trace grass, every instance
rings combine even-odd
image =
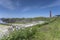
[[[28,27],[23,29],[24,28],[22,28],[18,30],[14,30],[16,31],[10,32],[11,33],[7,36],[5,36],[0,40],[31,40],[32,39],[34,34],[35,34],[37,30],[35,30],[40,26],[38,25],[32,27]],[[38,26],[37,28],[36,26],[37,26]]]
[[[34,40],[60,40],[60,18],[57,19],[53,22],[48,24],[48,25],[41,26],[38,30],[34,36],[36,38],[31,39]]]
[[[16,22],[14,23],[8,23],[11,24],[24,24],[26,23],[22,23],[18,22],[20,23]]]
[[[28,27],[23,29],[16,30],[13,32],[8,35],[10,36],[6,36],[1,39],[4,40],[60,40],[60,18],[55,18],[51,20],[50,21],[50,22],[45,23],[41,25],[39,24],[32,27]]]
[[[1,26],[5,27],[3,26],[7,26],[9,25],[0,24],[0,28]]]

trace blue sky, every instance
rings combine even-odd
[[[0,18],[4,18],[2,17],[7,18],[14,18],[12,17],[16,18],[27,17],[37,17],[41,16],[48,17],[49,16],[49,12],[51,9],[53,16],[56,15],[60,14],[60,0],[0,0]]]

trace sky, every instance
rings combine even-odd
[[[50,9],[51,11],[53,16],[58,15],[60,15],[60,0],[0,0],[0,18],[22,18],[23,17],[27,18],[30,17],[28,18],[33,17],[49,17]]]

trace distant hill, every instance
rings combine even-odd
[[[47,17],[37,17],[33,18],[2,18],[0,19],[4,22],[11,23],[16,23],[17,21],[17,23],[21,22],[25,22],[28,23],[26,22],[38,21],[48,21],[50,19]]]

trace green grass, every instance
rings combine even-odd
[[[10,36],[8,38],[7,36],[2,38],[2,40],[60,40],[60,18],[52,18],[50,21],[50,22],[45,23],[41,25],[39,24],[32,27],[30,27],[22,29],[16,30],[8,35]]]
[[[7,23],[10,24],[27,24],[23,22],[16,22],[14,23]]]
[[[1,24],[0,23],[0,27],[2,26],[5,27],[3,26],[7,26],[9,25]]]
[[[35,36],[33,35],[37,32],[37,28],[39,27],[41,25],[37,25],[32,27],[23,28],[25,29],[23,29],[15,30],[14,32],[10,32],[9,36],[5,36],[0,40],[30,40]],[[36,26],[39,26],[37,27]]]
[[[41,26],[38,30],[34,36],[36,38],[31,39],[34,40],[60,40],[60,18],[56,18],[56,20],[54,22],[50,23],[47,25]]]

